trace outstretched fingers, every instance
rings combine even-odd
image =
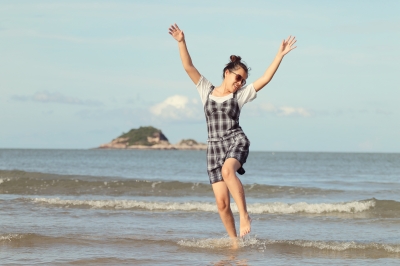
[[[171,25],[169,29],[169,33],[172,34],[176,31],[177,31],[178,28],[176,24],[175,25]]]
[[[294,46],[293,48],[293,46],[297,41],[295,37],[295,36],[288,35],[290,36],[285,40],[284,39],[284,44],[288,49],[289,47],[289,51],[290,51],[296,48],[298,46]]]
[[[289,44],[290,48],[290,50],[292,50],[296,48],[298,46],[292,46],[298,41],[294,38],[296,37],[293,37]]]
[[[180,29],[176,23],[175,24],[170,26],[169,30],[172,31],[180,31]]]
[[[169,29],[169,34],[173,35],[172,34],[176,31],[176,29],[172,24]]]
[[[285,55],[289,52],[297,47],[298,46],[294,46],[294,45],[297,41],[295,36],[290,35],[285,39],[283,39],[280,47],[279,52],[282,54],[280,55]]]
[[[173,34],[179,33],[183,32],[182,31],[178,26],[176,23],[175,24],[170,26],[169,30],[169,34],[173,36],[175,35]]]

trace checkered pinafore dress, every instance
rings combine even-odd
[[[240,109],[237,99],[237,92],[233,93],[233,97],[221,103],[216,102],[209,97],[215,86],[211,86],[206,102],[204,106],[204,110],[207,122],[208,132],[207,163],[207,169],[211,184],[224,180],[221,173],[221,169],[224,163],[227,158],[235,158],[240,162],[241,166],[245,163],[248,156],[250,143],[239,124]],[[240,167],[237,172],[240,174],[245,174],[243,167]]]

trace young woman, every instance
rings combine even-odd
[[[248,157],[250,143],[239,124],[239,117],[242,106],[256,98],[257,92],[270,82],[284,56],[294,48],[295,38],[290,36],[282,42],[275,58],[262,77],[245,87],[249,69],[241,60],[239,56],[231,56],[230,61],[223,70],[223,80],[221,85],[214,87],[194,66],[187,49],[184,33],[175,23],[169,29],[169,33],[178,43],[182,63],[185,70],[191,79],[196,85],[202,100],[207,121],[208,131],[207,170],[214,193],[220,217],[230,237],[235,240],[237,236],[233,215],[230,206],[230,193],[236,202],[240,216],[240,238],[249,233],[251,229],[251,219],[247,211],[245,196],[243,185],[235,173],[244,174],[243,165]]]

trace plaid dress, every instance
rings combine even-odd
[[[240,162],[241,166],[245,163],[248,156],[250,143],[239,124],[239,120],[240,110],[237,99],[237,92],[234,93],[232,98],[227,100],[222,103],[218,103],[211,99],[209,97],[215,87],[213,85],[210,89],[204,108],[208,130],[207,165],[207,169],[211,184],[218,182],[223,180],[221,169],[226,159],[231,158],[235,158]],[[240,174],[245,174],[243,167],[240,167],[237,172]]]

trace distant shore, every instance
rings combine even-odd
[[[179,143],[175,144],[171,144],[161,130],[148,125],[147,127],[141,127],[137,129],[131,129],[129,132],[125,133],[114,139],[111,142],[100,145],[97,149],[129,149],[152,150],[207,150],[207,144],[201,143],[193,139],[182,139]]]
[[[125,138],[118,138],[112,141],[112,142],[100,145],[101,146],[95,149],[128,149],[151,150],[207,150],[207,144],[199,143],[195,141],[189,140],[183,140],[176,144],[171,144],[167,141],[159,141],[159,143],[151,145],[128,145]]]
[[[93,149],[128,149],[147,150],[204,150],[208,149],[206,144],[201,144],[192,146],[176,145],[171,144],[167,145],[161,145],[157,144],[152,146],[140,145],[134,145],[126,147],[98,147]]]

